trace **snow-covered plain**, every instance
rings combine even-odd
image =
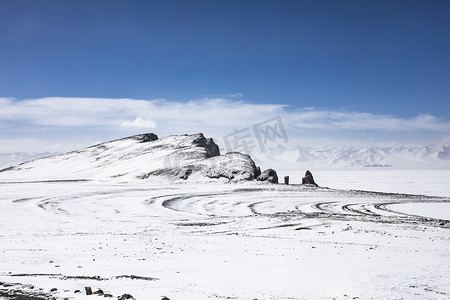
[[[185,180],[175,180],[171,177],[156,176],[139,179],[125,176],[100,178],[80,167],[75,173],[57,174],[64,180],[50,179],[54,166],[46,168],[45,159],[20,166],[22,171],[12,170],[0,173],[0,283],[0,297],[9,298],[8,293],[24,293],[49,298],[90,299],[98,296],[85,296],[84,287],[99,289],[116,297],[128,293],[139,299],[161,299],[164,295],[172,300],[181,299],[448,299],[450,295],[450,215],[435,219],[417,207],[435,207],[442,212],[450,206],[448,184],[434,184],[434,191],[409,170],[386,176],[383,169],[369,176],[374,185],[360,184],[365,182],[364,173],[330,173],[312,170],[318,184],[329,188],[317,188],[312,186],[275,184],[247,181],[230,182],[222,178],[214,180],[193,176]],[[449,179],[448,174],[440,170],[429,183]],[[120,161],[121,165],[132,174],[139,174],[136,163],[132,166]],[[118,171],[111,165],[96,166],[104,175],[111,170]],[[37,167],[46,175],[34,181],[32,174],[39,174]],[[350,186],[345,186],[346,178],[356,178]],[[290,172],[291,182],[298,182],[297,175]],[[166,155],[173,155],[173,150],[160,148]],[[409,180],[415,180],[415,189],[407,187]],[[73,152],[68,159],[73,166],[76,160]],[[150,151],[153,157],[161,157],[159,153]],[[127,149],[134,149],[126,139]],[[80,152],[84,160],[87,152]],[[203,159],[201,166],[209,165]]]

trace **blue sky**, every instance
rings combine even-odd
[[[407,138],[409,142],[433,141],[449,136],[450,90],[450,1],[94,1],[38,1],[2,0],[0,4],[0,93],[3,116],[0,120],[1,139],[6,140],[38,138],[54,140],[74,130],[74,124],[51,123],[52,101],[44,103],[48,96],[71,100],[71,106],[84,107],[81,111],[66,111],[68,119],[93,114],[99,98],[116,99],[164,99],[166,107],[211,100],[221,112],[221,105],[233,105],[239,110],[244,105],[267,105],[266,111],[285,116],[292,137],[300,134],[298,128],[299,120],[291,116],[313,106],[317,118],[310,122],[322,122],[322,127],[333,126],[333,112],[349,118],[347,124],[373,124],[367,131],[352,131],[348,126],[337,134],[318,131],[301,132],[302,136],[342,137],[346,142],[367,137],[376,141],[396,141]],[[120,115],[120,108],[112,109],[114,115],[104,121],[111,125],[96,124],[99,133],[93,136],[92,125],[82,123],[86,118],[80,118],[77,127],[79,138],[87,143],[134,132],[123,132],[123,124],[141,118],[150,130],[177,133],[181,130],[203,130],[194,123],[185,123],[182,127],[162,128],[171,124],[156,120],[161,112],[152,105],[152,109]],[[219,135],[239,126],[252,126],[241,122],[231,122],[211,134]],[[369,120],[386,120],[403,123],[397,127],[376,126]],[[271,118],[270,114],[262,114],[248,119],[248,123]],[[97,99],[81,104],[75,98]],[[24,109],[36,111],[31,119]],[[48,119],[46,125],[36,121],[40,112],[40,120]],[[413,130],[407,125],[415,122],[419,128]],[[136,126],[135,131],[144,130],[146,126]],[[109,123],[113,118],[117,129]]]

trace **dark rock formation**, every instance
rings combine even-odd
[[[93,293],[93,294],[98,295],[103,295],[104,294],[103,290],[100,289],[94,292]]]
[[[258,171],[256,165],[249,155],[236,152],[229,152],[224,155],[218,156],[194,163],[190,165],[186,166],[189,175],[195,172],[200,172],[204,177],[217,179],[222,178],[232,181],[251,180],[255,178]],[[188,174],[185,171],[184,174]]]
[[[271,183],[278,183],[278,177],[276,171],[272,169],[267,169],[259,175],[256,179],[259,181],[267,181]]]
[[[261,170],[259,166],[257,166],[255,170],[255,178],[256,178],[261,175]]]
[[[92,290],[91,287],[85,287],[86,295],[91,295],[92,294]]]
[[[210,157],[219,156],[220,156],[220,152],[219,147],[217,144],[215,144],[212,138],[207,138],[206,147],[208,150],[208,154]]]
[[[309,170],[307,170],[304,177],[302,179],[302,184],[309,184],[313,185],[318,186],[315,182],[312,174]]]
[[[137,139],[142,143],[158,140],[158,136],[156,134],[152,133],[145,133],[147,134],[137,135],[136,138]]]
[[[212,138],[205,138],[202,133],[201,135],[200,133],[200,137],[193,141],[194,144],[200,147],[204,147],[207,151],[207,158],[211,157],[220,156],[220,151],[218,145],[216,144],[215,143]]]

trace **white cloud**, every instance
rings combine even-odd
[[[123,123],[122,123],[120,127],[131,127],[146,128],[153,129],[151,128],[156,128],[156,124],[154,121],[141,118],[140,116],[133,121],[127,121]]]
[[[161,137],[174,134],[203,132],[205,135],[214,137],[220,143],[224,135],[231,133],[235,129],[243,129],[280,115],[291,141],[303,140],[305,145],[329,140],[340,141],[338,140],[367,139],[380,134],[384,140],[387,132],[391,139],[408,137],[414,139],[432,136],[438,138],[447,135],[450,130],[450,122],[428,114],[423,114],[408,118],[389,115],[363,112],[322,110],[310,107],[299,109],[294,109],[286,105],[274,104],[253,104],[234,99],[218,98],[207,98],[182,102],[175,102],[162,99],[148,100],[88,98],[47,98],[20,100],[8,98],[0,98],[0,139],[4,140],[37,138],[41,140],[50,139],[54,142],[60,137],[70,136],[72,145],[77,144],[76,138],[86,144],[86,139],[103,141],[112,138],[118,138],[129,135],[142,133],[142,129],[159,129],[154,132]],[[4,147],[0,144],[0,152],[4,152]]]

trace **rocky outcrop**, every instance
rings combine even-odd
[[[309,184],[313,185],[318,186],[315,182],[312,174],[309,170],[307,170],[304,177],[302,179],[302,184]]]
[[[158,140],[158,136],[156,134],[152,133],[148,133],[144,134],[135,136],[137,140],[138,140],[142,143],[149,142],[153,141]]]
[[[206,149],[207,151],[207,157],[211,157],[220,156],[220,151],[218,145],[216,144],[215,143],[212,138],[206,138],[202,135],[204,134],[198,134],[200,135],[197,139],[193,141],[193,144]]]
[[[216,156],[200,160],[187,164],[183,164],[183,160],[176,163],[165,168],[156,170],[145,175],[142,179],[165,176],[174,180],[204,180],[205,178],[212,179],[222,179],[231,182],[246,180],[252,180],[258,177],[258,169],[249,155],[244,154],[237,152],[229,152],[224,155]]]
[[[272,183],[278,183],[278,178],[277,173],[275,170],[271,169],[268,169],[264,171],[256,178],[259,181],[266,181]]]

